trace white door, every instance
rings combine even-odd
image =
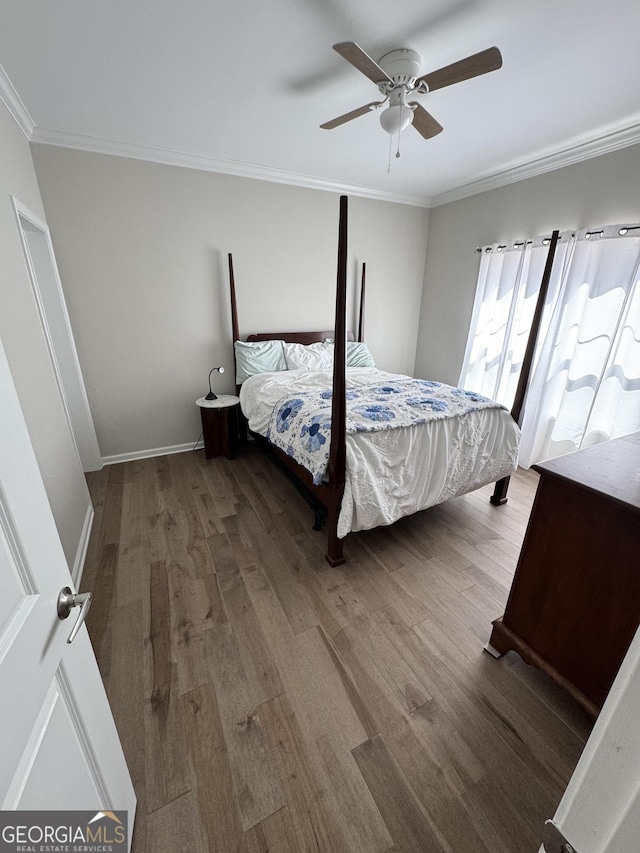
[[[23,249],[40,319],[66,415],[79,457],[79,463],[83,472],[102,469],[102,461],[64,295],[48,226],[12,196],[12,200],[22,241]]]
[[[79,611],[76,607],[64,622],[57,616],[57,599],[62,588],[73,586],[3,348],[0,341],[0,808],[4,810],[127,810],[130,838],[135,809],[135,794],[85,625],[71,644],[66,642]]]
[[[555,825],[577,853],[637,853],[640,848],[640,738],[638,734],[638,721],[640,714],[640,628],[629,649],[585,747],[582,755],[553,819]],[[557,844],[544,842],[547,853],[568,849]]]

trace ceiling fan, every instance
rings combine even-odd
[[[324,129],[333,129],[371,111],[378,110],[387,105],[380,115],[380,124],[390,135],[398,134],[411,124],[427,140],[444,130],[437,120],[416,101],[406,101],[409,95],[421,95],[499,69],[502,65],[502,57],[498,47],[492,47],[425,75],[419,76],[422,63],[421,55],[412,49],[398,49],[384,55],[377,64],[362,48],[352,41],[334,44],[332,48],[374,83],[385,99],[369,103],[320,125]]]

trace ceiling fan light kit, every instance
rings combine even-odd
[[[444,129],[417,101],[407,102],[407,94],[420,95],[499,69],[502,65],[502,58],[498,47],[492,47],[426,75],[419,76],[422,63],[421,55],[412,49],[398,49],[385,54],[377,64],[354,42],[345,42],[333,45],[333,49],[357,69],[375,83],[385,100],[370,103],[320,125],[324,129],[333,129],[373,110],[378,110],[387,105],[380,115],[380,122],[384,130],[391,135],[398,135],[411,124],[426,139],[432,138]]]
[[[388,98],[389,106],[380,113],[380,123],[384,130],[391,135],[397,135],[412,123],[414,109],[406,104],[406,96],[415,86],[416,79],[421,67],[421,57],[416,51],[405,49],[399,49],[391,52],[382,57],[379,64],[382,69],[389,77],[391,81],[382,81],[378,86],[379,91]]]
[[[398,104],[387,107],[380,115],[380,123],[384,130],[391,135],[395,135],[399,133],[411,124],[413,120],[413,112],[412,108],[404,104]]]

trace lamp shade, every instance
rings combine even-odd
[[[412,123],[413,117],[413,110],[408,106],[404,104],[398,104],[390,106],[381,113],[380,118],[381,125],[386,132],[392,135],[398,134]]]

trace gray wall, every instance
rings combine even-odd
[[[416,374],[454,384],[458,382],[472,310],[479,262],[474,248],[497,241],[509,243],[515,240],[559,230],[640,221],[640,146],[634,146],[432,209],[429,227],[429,240],[425,269],[425,278],[416,361]]]
[[[76,455],[52,367],[25,262],[18,227],[10,197],[14,196],[41,219],[45,216],[28,143],[4,107],[0,103],[0,332],[30,435],[68,563],[73,568],[81,543],[83,528],[91,504],[85,480]]]
[[[231,392],[234,387],[226,255],[233,252],[241,332],[332,328],[335,296],[338,198],[336,194],[35,144],[33,155],[103,458],[193,443],[201,431],[195,399],[205,393],[208,369],[221,363],[230,371],[214,377],[217,392]],[[367,261],[366,338],[380,367],[397,372],[413,373],[422,290],[429,210],[353,197],[349,204],[350,312],[354,326],[360,262]]]
[[[76,458],[36,310],[9,194],[49,222],[103,455],[112,456],[186,444],[196,439],[200,429],[195,399],[206,390],[206,374],[213,364],[232,365],[225,253],[234,252],[242,332],[332,326],[338,199],[333,194],[45,146],[30,147],[5,110],[0,106],[0,254],[2,260],[0,330],[69,565],[76,557],[88,506],[86,486]],[[477,270],[476,246],[561,229],[640,220],[640,145],[431,210],[360,199],[350,200],[350,313],[355,324],[359,265],[364,259],[368,266],[367,339],[381,368],[412,373],[422,376],[457,382],[471,313]],[[215,383],[219,392],[233,390],[231,370]]]

